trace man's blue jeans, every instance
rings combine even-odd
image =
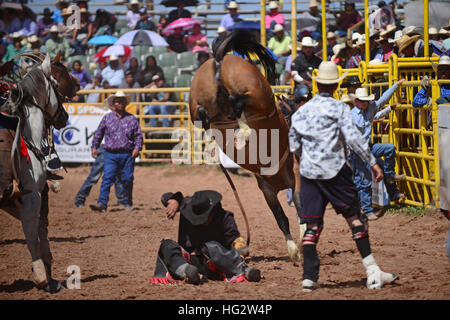
[[[102,144],[97,151],[97,157],[94,162],[92,166],[91,170],[88,176],[78,192],[75,198],[75,204],[84,204],[86,199],[89,195],[92,188],[100,179],[103,173],[104,167],[104,149]],[[122,184],[118,176],[115,181],[115,193],[119,204],[123,204],[123,192],[124,192]]]
[[[104,169],[104,173],[98,200],[98,204],[102,205],[107,208],[109,197],[110,188],[119,177],[123,185],[123,204],[132,206],[132,194],[134,175],[134,163],[135,159],[131,156],[131,152],[123,153],[114,153],[105,151]]]
[[[173,105],[148,105],[145,110],[145,114],[148,115],[155,115],[159,114],[164,115],[173,114],[175,111],[177,106]],[[163,127],[168,127],[170,126],[170,122],[169,118],[162,118]],[[158,118],[151,118],[150,120],[152,128],[153,127],[157,127],[158,122]]]
[[[367,215],[371,215],[374,211],[372,204],[372,172],[369,164],[364,162],[359,156],[352,152],[349,160],[354,172],[354,182],[358,190],[362,211]],[[390,200],[392,201],[396,199],[400,192],[395,183],[391,184],[386,181],[395,174],[395,147],[391,144],[374,144],[371,148],[372,153],[377,160],[377,162],[384,171],[384,181]],[[380,158],[383,156],[385,157],[385,162]]]

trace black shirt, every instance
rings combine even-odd
[[[291,68],[291,70],[296,70],[302,78],[308,81],[311,81],[311,78],[307,73],[313,74],[312,73],[313,70],[319,67],[319,66],[322,61],[323,60],[316,56],[314,54],[309,57],[305,57],[307,56],[302,52],[299,52],[298,55],[292,63]]]

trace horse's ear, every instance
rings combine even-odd
[[[55,63],[59,63],[61,58],[61,51],[62,53],[61,49],[59,52],[58,50],[58,54],[54,57],[52,62]]]
[[[43,62],[42,63],[42,69],[44,73],[48,76],[51,74],[51,62],[49,54],[47,54]]]
[[[28,71],[29,65],[28,65],[23,57],[21,57],[20,60],[19,68],[21,76],[23,77]]]

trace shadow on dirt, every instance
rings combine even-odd
[[[108,235],[88,236],[76,238],[77,237],[51,237],[48,239],[52,242],[66,242],[83,243],[85,240],[92,239],[102,238],[107,237],[112,235],[110,234]],[[10,239],[6,240],[0,241],[0,246],[8,245],[13,244],[26,244],[26,241],[23,239]]]
[[[21,279],[20,280],[16,280],[11,284],[0,284],[0,292],[12,293],[17,292],[24,292],[29,291],[37,287],[35,285],[33,281]]]

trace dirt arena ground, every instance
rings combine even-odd
[[[441,214],[429,214],[419,217],[397,214],[386,215],[370,224],[370,236],[374,255],[383,270],[399,273],[400,281],[375,292],[365,288],[365,273],[349,229],[341,216],[337,216],[331,208],[327,210],[324,229],[318,247],[321,262],[320,281],[322,288],[311,293],[303,293],[300,289],[302,269],[289,261],[283,237],[253,177],[233,177],[248,215],[251,231],[251,256],[248,260],[249,265],[261,269],[264,278],[261,282],[232,284],[210,281],[199,286],[188,285],[164,286],[150,285],[149,280],[153,275],[158,248],[161,238],[177,238],[178,218],[173,221],[167,219],[159,197],[163,192],[179,190],[188,195],[199,189],[215,189],[223,194],[224,207],[234,212],[242,234],[246,237],[245,224],[231,189],[222,173],[215,167],[205,166],[175,167],[169,165],[163,166],[137,167],[135,171],[134,198],[135,208],[131,213],[112,206],[107,213],[95,213],[86,208],[73,208],[74,197],[89,171],[87,167],[71,168],[62,183],[62,191],[58,194],[50,193],[50,222],[49,233],[54,259],[53,271],[55,278],[64,281],[68,278],[67,268],[72,265],[79,266],[81,273],[81,290],[66,290],[54,296],[36,289],[31,281],[31,262],[19,221],[2,212],[0,218],[0,300],[21,299],[119,299],[180,300],[184,299],[205,300],[249,299],[258,300],[340,299],[349,300],[395,299],[446,300],[450,299],[450,266],[445,251],[448,222]],[[292,233],[297,243],[299,232],[294,208],[288,207],[284,191],[279,196],[290,220]],[[93,188],[86,204],[95,203],[99,190],[99,184]],[[110,204],[116,201],[113,195]]]

